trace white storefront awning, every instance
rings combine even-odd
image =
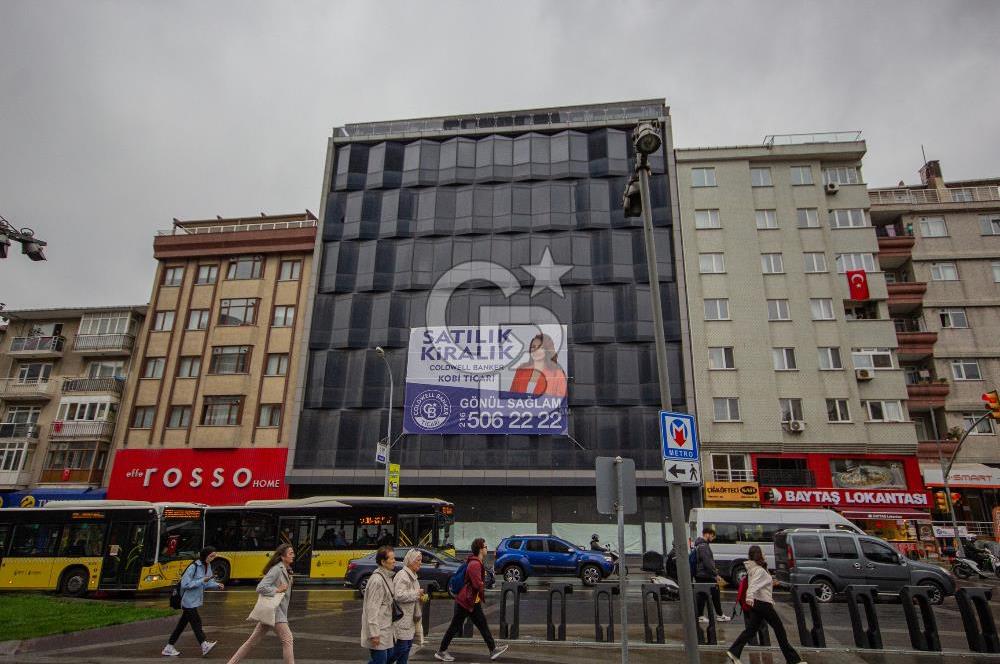
[[[990,467],[982,464],[970,463],[955,463],[951,469],[949,476],[949,484],[951,488],[1000,488],[1000,469]],[[939,465],[921,465],[921,470],[926,486],[943,486],[942,471]]]

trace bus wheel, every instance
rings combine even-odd
[[[72,567],[64,573],[60,587],[60,592],[64,595],[76,597],[81,597],[87,594],[89,579],[89,573],[86,568],[80,567]]]
[[[211,565],[212,571],[216,581],[224,585],[230,585],[230,566],[228,562],[220,559],[217,559],[212,561]]]

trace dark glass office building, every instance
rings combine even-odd
[[[485,535],[501,535],[506,527],[560,531],[559,524],[597,521],[593,496],[595,456],[622,455],[636,459],[648,514],[637,515],[634,523],[657,520],[664,488],[659,450],[657,377],[647,267],[640,218],[624,218],[620,198],[635,165],[630,133],[640,119],[659,119],[664,137],[663,148],[651,158],[653,216],[674,406],[688,410],[689,397],[682,353],[681,285],[677,279],[677,212],[669,112],[662,100],[349,125],[336,128],[329,144],[314,280],[296,438],[287,475],[293,495],[382,492],[383,471],[374,461],[377,440],[385,437],[388,424],[389,375],[374,347],[384,347],[395,382],[392,413],[393,461],[402,464],[402,496],[433,495],[455,501],[460,523],[501,524]],[[523,288],[509,298],[486,278],[465,282],[449,300],[447,325],[476,325],[481,306],[524,305],[547,307],[568,328],[570,436],[400,435],[408,338],[412,327],[424,326],[427,297],[440,275],[466,261],[490,261],[513,271]],[[550,288],[532,297],[532,276],[521,266],[539,263],[547,247],[555,264],[573,265],[561,278],[562,298]]]

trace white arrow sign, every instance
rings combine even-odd
[[[682,461],[678,461],[671,459],[665,459],[663,463],[664,476],[667,483],[672,483],[697,486],[702,484],[700,466],[698,462]]]

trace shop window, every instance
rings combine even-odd
[[[902,463],[898,461],[870,459],[833,459],[829,462],[833,487],[848,489],[903,489],[907,488],[905,473]]]

